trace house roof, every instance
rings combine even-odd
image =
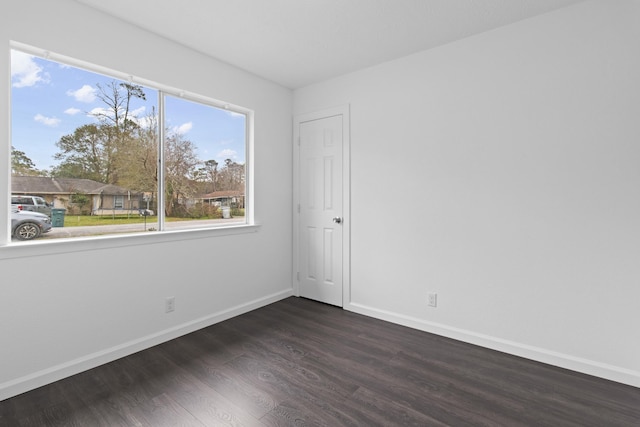
[[[13,176],[11,179],[11,190],[12,194],[36,194],[40,195],[51,194],[72,194],[78,192],[94,195],[100,194],[119,195],[138,194],[125,188],[110,184],[106,184],[87,179],[26,176]]]

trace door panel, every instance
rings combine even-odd
[[[342,219],[343,153],[343,116],[337,115],[299,123],[300,151],[300,208],[299,241],[300,295],[312,299],[335,305],[342,306],[343,286],[342,276],[343,268],[343,226],[341,221],[335,222],[334,218]]]

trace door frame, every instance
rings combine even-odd
[[[351,252],[350,237],[350,226],[351,220],[350,205],[350,104],[339,106],[294,116],[293,128],[293,267],[292,276],[293,292],[295,296],[300,296],[299,266],[300,240],[300,124],[309,121],[342,115],[342,175],[343,179],[342,186],[342,204],[343,208],[342,217],[343,244],[342,253],[342,307],[349,305],[351,301],[350,270],[350,256]]]

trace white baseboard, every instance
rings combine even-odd
[[[109,348],[36,372],[0,384],[0,401],[93,368],[195,331],[278,301],[293,295],[293,291],[289,289],[248,302],[153,334]]]
[[[345,304],[344,309],[360,314],[442,336],[540,362],[636,387],[640,387],[640,372],[577,357],[502,339],[415,318],[355,303]]]

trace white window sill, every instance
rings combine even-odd
[[[211,238],[215,237],[253,233],[257,232],[260,226],[259,224],[239,224],[220,227],[173,230],[159,232],[139,233],[87,237],[65,238],[51,240],[19,242],[13,243],[0,247],[0,260],[51,255],[55,254],[79,252],[134,246],[190,240]]]

